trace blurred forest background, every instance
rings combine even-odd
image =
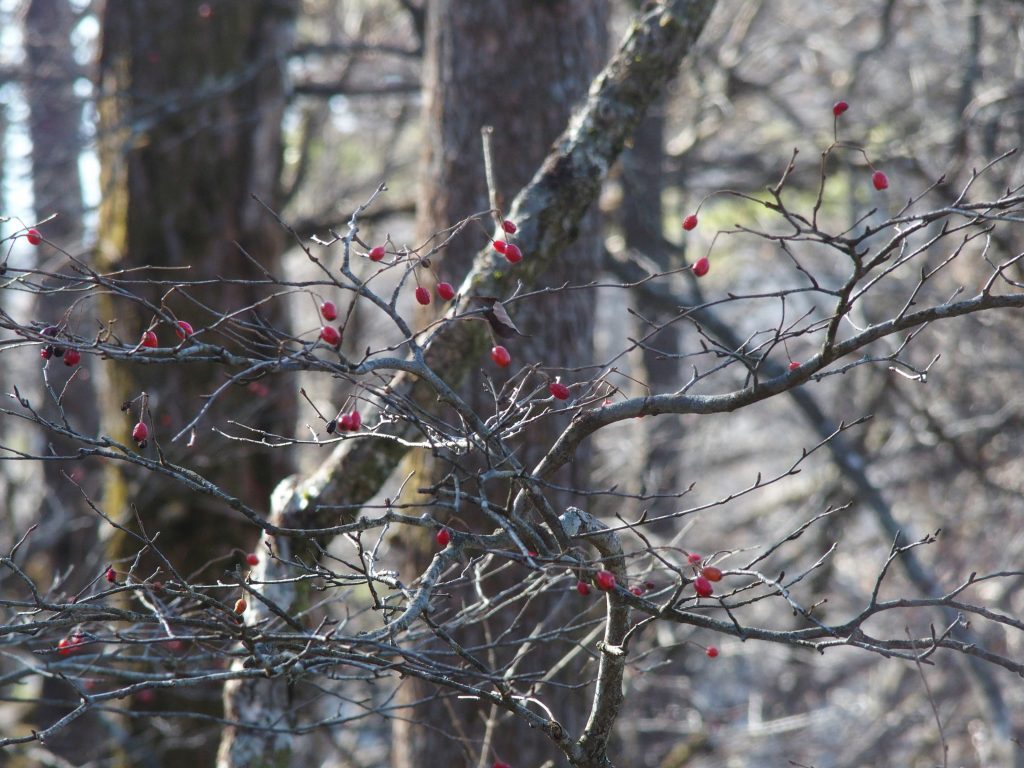
[[[261,275],[259,262],[298,282],[318,274],[293,238],[329,237],[385,181],[388,190],[362,215],[360,237],[368,244],[412,245],[489,207],[479,129],[492,124],[499,203],[505,206],[533,174],[641,4],[618,0],[0,0],[0,202],[6,235],[35,225],[47,240],[106,269],[190,264],[212,283],[192,310],[194,324],[209,324],[215,307],[254,300],[221,276]],[[547,360],[582,380],[612,359],[625,394],[675,390],[691,373],[685,352],[700,348],[697,329],[676,323],[634,347],[650,326],[704,295],[774,289],[778,250],[768,239],[734,237],[716,244],[709,276],[682,281],[678,297],[626,286],[641,272],[676,270],[705,254],[716,231],[743,221],[756,228],[763,212],[736,198],[714,197],[701,209],[699,229],[684,236],[679,223],[707,194],[727,188],[755,194],[780,178],[794,148],[801,150],[788,194],[813,200],[820,178],[818,154],[832,141],[834,101],[849,101],[838,135],[864,146],[891,181],[887,197],[876,196],[857,152],[836,155],[822,217],[839,230],[878,205],[886,216],[939,180],[935,196],[953,199],[975,170],[1021,143],[1024,132],[1024,4],[1009,0],[719,0],[696,46],[611,173],[561,273],[546,282],[599,287],[543,297],[515,313],[517,323]],[[710,506],[657,533],[704,554],[747,551],[780,537],[831,505],[850,507],[809,531],[784,570],[797,572],[842,543],[802,588],[829,598],[822,616],[856,611],[900,531],[907,541],[942,530],[935,544],[916,550],[910,567],[894,567],[885,590],[908,597],[941,594],[977,571],[1014,571],[1024,562],[1024,410],[1019,313],[976,314],[926,330],[911,356],[923,369],[938,354],[924,381],[896,374],[884,364],[858,366],[733,414],[670,416],[621,422],[601,431],[564,485],[617,490],[586,500],[589,511],[610,520]],[[740,766],[933,766],[948,743],[950,765],[1024,766],[1024,688],[1013,674],[941,652],[924,674],[911,663],[842,647],[821,655],[790,646],[745,643],[690,630],[696,651],[653,635],[627,674],[627,710],[617,727],[619,765],[649,768]],[[210,559],[205,543],[225,537],[244,551],[255,547],[256,531],[162,481],[101,465],[1,460],[0,551],[8,552],[32,522],[41,524],[28,546],[33,578],[74,592],[117,555],[79,489],[109,505],[159,506],[166,545],[192,567]],[[75,730],[0,758],[0,765],[210,765],[220,725],[154,718],[124,722],[97,717],[87,738]],[[185,423],[217,374],[143,366],[112,376],[95,359],[81,373],[69,411],[89,429],[128,438],[118,404],[143,388],[159,401],[166,424]],[[423,734],[381,718],[303,737],[302,764],[360,768],[460,765],[437,733]],[[242,423],[282,434],[302,433],[313,418],[304,401],[343,403],[352,391],[343,380],[312,376],[255,380],[220,404],[216,424],[237,437]],[[262,500],[287,472],[310,472],[325,455],[316,445],[269,451],[211,437],[204,472]],[[32,691],[0,681],[0,731],[13,732],[61,710],[59,680]],[[467,226],[433,262],[436,277],[458,286],[488,234]],[[364,308],[346,319],[344,353],[396,343]],[[979,600],[1001,614],[1024,616],[1020,577],[979,585]],[[0,444],[35,454],[63,450],[12,419],[0,421]],[[720,504],[758,479],[778,476],[840,424],[868,419],[804,460],[797,474]],[[19,239],[9,247],[8,264],[50,268],[63,256]],[[1021,162],[1012,156],[979,180],[978,196],[1021,183]],[[307,296],[266,322],[304,332],[320,324]],[[713,332],[742,342],[752,322],[723,305]],[[18,310],[40,319],[67,306],[67,298],[25,296]],[[978,625],[982,639],[1021,659],[1020,637]],[[0,375],[3,391],[31,379],[36,359],[19,371],[10,355]],[[914,616],[916,636],[949,619],[939,611]],[[965,262],[955,277],[973,289],[987,274]],[[524,746],[515,768],[541,765],[550,755]],[[991,242],[995,261],[1021,250],[1019,239]],[[797,363],[817,351],[810,344],[787,349]],[[451,712],[423,715],[443,732]],[[187,705],[218,712],[217,695]],[[380,496],[399,494],[402,471]],[[813,308],[792,300],[793,317]]]

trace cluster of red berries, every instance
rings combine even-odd
[[[77,651],[86,641],[83,634],[76,632],[69,637],[63,638],[58,642],[58,653],[62,656],[68,656]]]
[[[705,565],[701,566],[702,559],[699,554],[692,553],[688,557],[688,561],[695,569],[697,575],[692,582],[697,596],[705,598],[710,597],[714,591],[712,583],[720,581],[723,577],[723,572],[718,567],[711,565]]]
[[[454,288],[450,283],[442,281],[436,285],[436,291],[439,298],[443,301],[449,301],[454,298],[456,293]],[[426,306],[431,303],[431,294],[424,286],[418,286],[415,290],[415,299],[421,305]]]
[[[523,258],[522,250],[508,239],[508,235],[512,235],[517,231],[517,227],[512,221],[505,219],[502,223],[501,227],[506,236],[501,239],[492,240],[492,245],[495,251],[505,256],[506,260],[512,264],[519,263]]]
[[[73,367],[79,363],[81,359],[81,353],[74,349],[68,349],[58,344],[46,344],[40,351],[40,357],[44,360],[48,360],[54,357],[62,358],[64,363],[69,367]],[[56,337],[60,330],[54,326],[49,326],[42,329],[41,334],[48,337]]]
[[[326,430],[328,434],[332,434],[336,431],[347,432],[357,432],[361,429],[362,421],[359,411],[354,409],[353,410],[343,414],[327,423]]]
[[[706,275],[710,268],[710,262],[708,257],[704,256],[697,260],[691,267],[693,274],[697,277],[702,277]],[[692,231],[698,226],[698,218],[696,214],[690,214],[684,217],[682,224],[682,228],[686,231]]]
[[[882,191],[888,188],[889,182],[886,174],[879,170],[874,170],[871,177],[872,184],[877,191]],[[849,109],[849,104],[845,101],[841,100],[834,103],[832,110],[834,117],[837,119]]]

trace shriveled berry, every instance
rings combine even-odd
[[[517,230],[516,224],[506,218],[502,223],[502,227],[503,231],[509,234],[514,234]]]
[[[385,248],[379,245],[374,247],[369,251],[368,256],[371,261],[378,262],[384,258],[385,254]]]
[[[194,332],[193,328],[189,322],[182,320],[177,322],[175,332],[179,339],[183,340],[188,337],[192,336]]]
[[[698,576],[693,582],[695,591],[698,596],[706,598],[713,594],[713,588],[711,583],[705,576]]]
[[[705,652],[707,657],[712,658],[716,658],[719,654],[719,650],[714,646],[709,646]]]
[[[614,589],[616,585],[616,580],[614,574],[607,570],[602,569],[597,572],[594,578],[596,586],[603,591],[609,591]]]
[[[504,255],[509,263],[517,263],[521,261],[523,257],[521,249],[516,245],[512,243],[508,243]]]
[[[148,438],[149,431],[147,426],[144,422],[140,421],[134,427],[131,434],[133,439],[142,447]]]
[[[554,381],[550,383],[548,388],[551,395],[558,400],[564,400],[568,399],[571,393],[568,387],[560,382]]]
[[[415,298],[418,303],[425,306],[430,304],[431,300],[430,292],[424,286],[418,286],[415,290]]]
[[[436,287],[437,294],[442,301],[450,301],[455,295],[455,290],[451,284],[447,282],[441,282]]]
[[[701,555],[696,553],[689,553],[688,556],[688,561],[691,565],[695,565],[700,563],[703,559]]]
[[[451,540],[450,532],[446,528],[442,528],[437,533],[435,537],[438,545],[441,547],[447,547]]]
[[[692,271],[696,277],[703,277],[709,272],[710,264],[708,257],[702,257],[695,262],[692,266]]]
[[[846,101],[841,100],[836,102],[833,106],[832,110],[835,117],[839,116],[848,110],[849,106]]]
[[[872,175],[872,183],[875,189],[879,191],[887,189],[889,185],[888,178],[884,172],[876,170]]]
[[[326,424],[325,431],[329,434],[333,434],[338,426],[338,419],[332,419]]]
[[[634,595],[639,597],[643,595],[644,591],[642,587],[638,586],[632,586],[629,591]]]
[[[508,350],[503,345],[497,345],[492,348],[490,355],[493,362],[500,367],[507,367],[511,361],[511,356]]]
[[[322,317],[328,321],[334,321],[337,317],[337,307],[332,301],[324,301],[321,305],[320,309]]]
[[[708,565],[703,567],[701,570],[701,575],[712,582],[717,582],[721,580],[723,576],[721,569],[715,566]]]
[[[142,334],[141,341],[141,345],[144,347],[154,348],[158,346],[158,339],[156,333],[151,330],[147,330]]]
[[[42,241],[42,237],[40,232],[36,229],[33,228],[28,230],[26,234],[26,238],[30,244],[34,246],[38,246]]]
[[[589,585],[585,581],[579,580],[576,586],[576,590],[580,595],[585,596],[589,595],[591,590]]]
[[[696,214],[689,214],[683,219],[682,228],[686,231],[691,231],[697,227],[698,223],[698,218]]]
[[[341,334],[332,326],[327,326],[321,327],[320,337],[324,342],[331,346],[338,346],[341,341]]]

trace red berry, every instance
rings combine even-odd
[[[347,414],[347,430],[355,432],[360,430],[361,426],[361,415],[357,410],[353,410],[351,413]]]
[[[690,231],[696,228],[698,224],[698,217],[694,214],[688,214],[684,219],[682,224],[682,228],[687,231]]]
[[[832,110],[835,117],[839,116],[848,110],[849,106],[847,102],[841,100],[836,102],[833,106]]]
[[[320,333],[320,338],[326,343],[331,346],[339,346],[341,339],[341,334],[332,326],[322,326]]]
[[[502,227],[503,231],[509,234],[514,234],[517,230],[516,224],[506,218],[502,223]]]
[[[450,301],[455,295],[455,291],[452,285],[447,282],[441,282],[436,287],[437,293],[440,299],[444,301]]]
[[[72,367],[78,364],[81,359],[81,354],[76,350],[70,349],[65,352],[63,357],[64,363],[67,366]]]
[[[46,344],[40,351],[40,357],[45,360],[51,359],[53,355],[54,351],[52,346]]]
[[[435,538],[437,542],[440,547],[447,547],[450,542],[451,538],[450,532],[445,528],[441,528],[437,533]]]
[[[104,574],[106,580],[110,583],[116,583],[117,577],[116,573],[112,567],[108,566]]]
[[[369,251],[368,256],[372,261],[377,262],[381,261],[385,255],[385,248],[379,245],[374,247]]]
[[[702,568],[701,573],[706,579],[713,582],[717,582],[721,580],[723,575],[721,570],[717,567],[708,565]]]
[[[493,768],[513,768],[510,764],[500,760],[493,763]]]
[[[522,252],[518,246],[512,243],[508,243],[505,252],[505,257],[509,263],[517,263],[521,261],[523,257]]]
[[[135,696],[136,701],[143,704],[152,704],[156,699],[156,693],[151,689],[144,689],[137,692]]]
[[[719,650],[714,646],[710,646],[705,651],[706,655],[710,658],[716,658],[719,654]]]
[[[246,555],[246,563],[250,566],[255,566],[259,564],[259,557],[254,553],[250,553]]]
[[[710,267],[710,263],[708,257],[702,257],[692,265],[692,271],[696,277],[702,277],[708,273]]]
[[[644,591],[642,587],[638,586],[633,586],[635,587],[631,587],[629,591],[634,595],[639,597],[643,595]]]
[[[240,598],[235,601],[234,607],[234,611],[236,614],[240,614],[244,613],[247,608],[247,603],[244,598]]]
[[[645,590],[650,591],[654,590],[656,588],[656,584],[652,581],[644,581],[644,585]]]
[[[179,339],[184,339],[194,334],[193,328],[189,322],[181,320],[183,321],[178,321],[175,332]]]
[[[142,347],[147,347],[154,348],[158,346],[158,339],[156,333],[151,330],[147,330],[142,334],[141,343]]]
[[[132,431],[132,437],[140,446],[144,444],[148,437],[148,427],[144,422],[140,421],[134,427]]]
[[[337,425],[340,429],[340,431],[352,431],[352,427],[351,414],[347,413],[341,415],[340,419],[338,420]]]
[[[558,400],[564,400],[568,399],[570,395],[570,391],[568,387],[560,382],[556,381],[550,383],[548,388],[551,395]]]
[[[872,183],[875,189],[879,191],[887,189],[889,185],[888,178],[884,172],[876,170],[872,175]]]
[[[331,322],[337,318],[337,307],[332,301],[324,301],[321,305],[320,310],[324,319]]]
[[[42,238],[41,233],[35,228],[27,230],[26,237],[29,243],[34,246],[38,246],[42,242]]]
[[[791,361],[788,367],[790,371],[793,371],[798,370],[801,364],[799,362],[795,361]]]
[[[422,286],[418,286],[415,290],[415,298],[418,303],[425,306],[430,304],[431,300],[431,296],[428,290]]]
[[[713,593],[713,588],[711,583],[705,576],[698,576],[693,583],[696,594],[700,597],[710,597]]]
[[[509,245],[506,241],[502,240],[493,240],[492,243],[493,249],[497,252],[501,254],[505,254]]]
[[[576,589],[579,594],[583,596],[586,596],[590,594],[590,587],[585,581],[581,580],[576,584]]]
[[[68,638],[62,638],[58,644],[58,650],[61,656],[66,656],[75,652],[78,646],[82,645],[85,641],[84,637],[79,633],[75,633]]]
[[[696,553],[690,553],[688,556],[688,562],[692,565],[698,564],[703,560],[702,556]]]
[[[616,585],[616,580],[614,574],[607,570],[599,570],[595,576],[595,582],[598,589],[605,591],[609,591],[614,589]]]
[[[509,352],[503,345],[498,345],[493,347],[490,354],[493,361],[498,366],[503,368],[508,366],[512,360]]]

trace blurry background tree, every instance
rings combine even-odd
[[[292,340],[281,302],[256,303],[287,286],[261,283],[267,273],[297,282],[324,277],[302,251],[285,257],[288,239],[274,212],[303,236],[328,237],[384,179],[390,188],[359,220],[364,242],[416,243],[486,208],[479,126],[494,124],[497,193],[504,207],[530,177],[600,59],[604,9],[591,3],[308,2],[90,3],[4,2],[5,209],[35,223],[52,244],[78,255],[82,233],[101,269],[192,266],[185,291],[178,272],[148,271],[99,303],[97,318],[129,345],[153,322],[165,349],[177,343],[169,322],[186,315],[204,342],[262,355]],[[608,365],[565,372],[567,380],[610,382],[611,398],[677,390],[702,343],[723,351],[752,350],[749,333],[777,322],[778,305],[720,304],[680,321],[678,310],[733,293],[773,293],[791,284],[775,241],[735,236],[715,245],[709,277],[636,282],[698,259],[721,227],[775,228],[766,211],[736,198],[715,197],[700,210],[701,226],[682,242],[678,221],[707,194],[725,188],[754,194],[778,179],[793,146],[803,152],[786,189],[799,202],[813,201],[820,177],[815,154],[833,138],[828,108],[840,96],[850,102],[839,136],[865,145],[893,182],[886,199],[871,192],[862,155],[833,153],[822,217],[837,232],[877,206],[869,222],[880,222],[945,174],[926,201],[946,206],[984,163],[1021,142],[1022,8],[1014,2],[737,2],[721,3],[689,60],[605,187],[601,205],[608,226],[587,221],[582,242],[540,284],[575,289],[509,305],[528,338],[513,349],[517,362],[543,362],[546,370],[612,360]],[[616,489],[607,495],[552,494],[607,519],[700,508],[787,467],[801,451],[867,413],[872,419],[832,439],[803,463],[800,474],[708,511],[650,527],[658,538],[700,553],[761,547],[829,505],[853,504],[807,532],[773,567],[798,574],[838,540],[842,549],[808,577],[819,620],[838,620],[858,610],[897,531],[909,540],[942,527],[937,543],[902,555],[888,578],[893,595],[941,595],[972,572],[1016,571],[1022,558],[1020,484],[1019,319],[1015,313],[986,313],[931,327],[909,355],[921,370],[942,350],[925,386],[878,365],[858,366],[734,414],[661,416],[613,423],[593,440],[589,481],[581,461],[563,486]],[[659,767],[797,763],[809,765],[932,764],[946,742],[953,765],[1021,765],[1022,697],[1011,675],[944,654],[926,673],[941,732],[914,664],[846,650],[820,657],[790,646],[720,641],[715,661],[679,642],[713,642],[707,631],[663,628],[636,639],[625,681],[627,708],[618,725],[618,764]],[[76,463],[82,488],[113,518],[131,521],[133,503],[166,555],[186,572],[216,560],[205,580],[235,566],[257,532],[226,507],[118,463]],[[128,572],[139,543],[82,554],[91,537],[112,534],[51,462],[45,482],[26,473],[25,462],[4,461],[5,552],[37,521],[41,526],[21,550],[40,589],[75,595],[111,562]],[[239,382],[237,398],[217,400],[189,455],[192,466],[259,510],[287,466],[316,467],[317,447],[268,450],[208,430],[261,439],[231,422],[291,437],[297,386],[281,375]],[[294,754],[340,766],[415,765],[424,758],[484,764],[477,721],[455,716],[417,682],[399,694],[428,697],[426,710],[399,710],[393,740],[384,720],[359,720],[359,732],[306,739]],[[113,365],[84,356],[94,374],[124,377],[101,388],[103,408],[95,409],[81,374],[66,412],[85,435],[94,409],[105,433],[125,442],[140,409],[121,414],[119,404],[146,391],[159,429],[180,428],[225,376],[219,366]],[[95,708],[107,745],[130,764],[170,765],[174,751],[211,754],[221,722],[133,717],[130,740],[114,715]],[[484,216],[432,260],[438,277],[459,285],[495,223]],[[400,341],[365,303],[352,302],[342,350],[352,357]],[[852,312],[850,324],[865,328],[899,308],[918,274],[913,268],[876,287],[880,304]],[[0,430],[5,449],[59,455],[71,449],[5,418]],[[1020,182],[1020,162],[1010,157],[976,181],[970,199],[992,199]],[[1021,616],[1020,576],[984,583],[983,603],[1001,615]],[[75,174],[98,151],[104,169],[99,220],[81,201]],[[20,238],[3,255],[9,265],[64,270],[61,254],[28,248]],[[342,402],[360,386],[342,375],[326,386],[322,376],[303,379],[314,402]],[[979,624],[970,638],[1011,658],[1021,658],[1021,637]],[[948,626],[949,614],[937,610],[885,625],[893,636]],[[39,378],[24,352],[5,355],[4,392]],[[83,48],[102,39],[98,91],[88,92],[78,72]],[[948,267],[971,296],[986,280],[985,262],[974,257]],[[999,265],[1020,251],[1012,229],[995,229],[986,258]],[[849,262],[812,256],[792,245],[822,280],[845,280]],[[57,324],[73,301],[39,293],[38,321]],[[87,339],[95,335],[92,300],[77,302],[68,320]],[[296,336],[313,328],[308,294],[291,305]],[[797,363],[815,355],[817,339],[795,337],[785,351]],[[786,318],[822,309],[810,296],[787,296]],[[637,8],[612,2],[613,42]],[[530,738],[509,726],[496,736],[497,754]],[[136,711],[183,706],[160,691],[154,703],[136,695]],[[69,760],[82,757],[78,741],[61,745],[56,734],[49,747]],[[538,737],[514,764],[533,764],[548,746]],[[597,311],[596,352],[589,352],[586,313]],[[770,621],[780,606],[770,601],[752,609],[757,620]],[[20,684],[8,696],[31,701],[37,689]],[[0,305],[10,313],[22,297],[6,290]],[[165,446],[173,463],[186,454],[181,442]],[[603,273],[593,263],[596,241],[604,245]],[[572,349],[556,317],[578,332]],[[24,596],[5,574],[3,596]],[[18,756],[49,761],[36,744]],[[105,495],[95,496],[101,469],[107,473]],[[395,497],[400,473],[379,494]],[[21,163],[31,137],[31,172]],[[314,420],[304,404],[298,427]],[[14,705],[2,717],[28,717]],[[86,121],[75,126],[87,93]]]

